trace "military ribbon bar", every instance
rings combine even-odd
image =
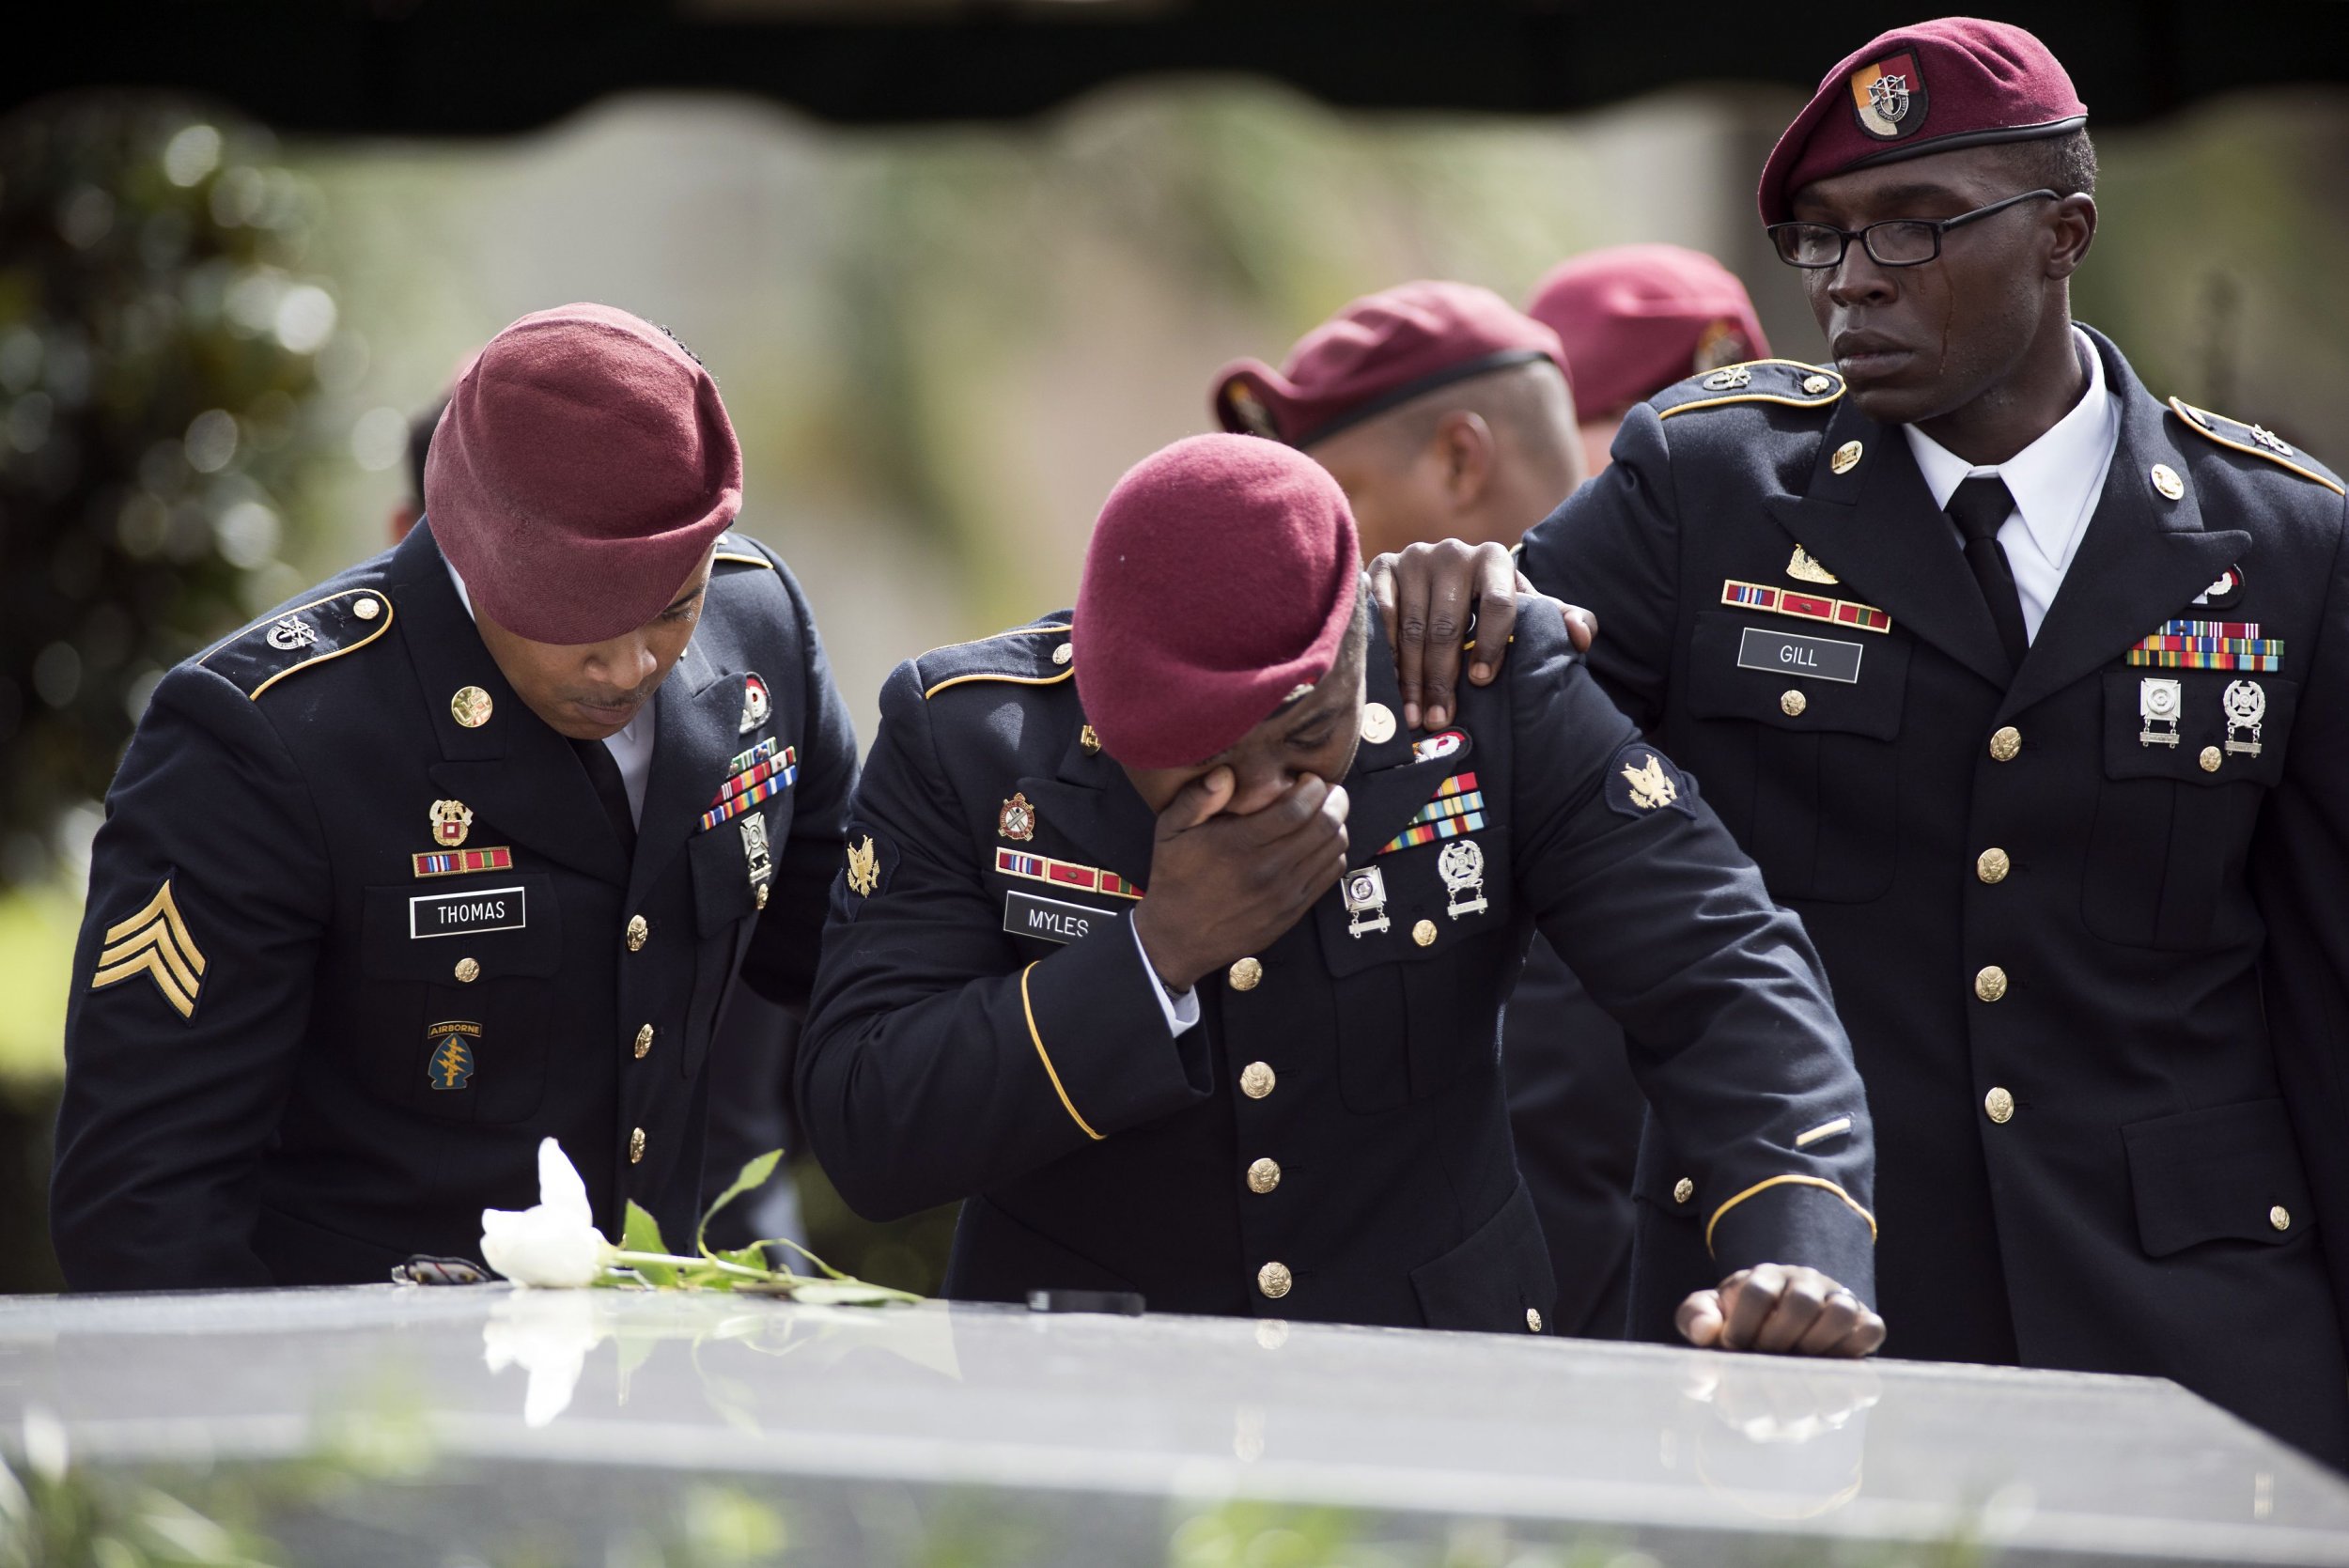
[[[1475,772],[1465,772],[1445,778],[1431,800],[1410,818],[1404,831],[1379,849],[1381,855],[1485,828],[1484,801]]]
[[[778,737],[770,737],[761,740],[756,746],[739,754],[729,762],[726,771],[729,778],[741,774],[754,765],[773,755],[779,744]]]
[[[412,858],[414,877],[419,878],[489,871],[502,871],[511,869],[513,862],[510,848],[502,846],[413,854]]]
[[[2273,673],[2281,670],[2285,646],[2281,639],[2263,639],[2261,624],[2177,619],[2169,621],[2127,650],[2124,661],[2130,666],[2224,670]]]
[[[1838,599],[1800,591],[1725,579],[1720,603],[1881,633],[1889,633],[1892,623],[1886,612],[1857,601]]]
[[[722,806],[734,797],[754,788],[786,769],[795,773],[796,753],[792,748],[785,748],[780,757],[769,757],[730,777],[712,800],[712,807]]]
[[[790,753],[787,748],[784,758],[777,761],[775,770],[770,772],[760,782],[737,790],[730,783],[727,791],[722,793],[719,803],[702,815],[699,825],[704,831],[712,829],[782,792],[795,782],[797,769],[789,760]]]
[[[1006,848],[996,849],[995,870],[1003,874],[1068,888],[1138,900],[1143,896],[1143,891],[1115,872]]]

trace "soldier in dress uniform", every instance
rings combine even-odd
[[[1230,364],[1214,380],[1210,406],[1226,429],[1283,441],[1318,460],[1345,489],[1366,556],[1448,536],[1510,545],[1582,481],[1576,397],[1557,334],[1481,287],[1422,280],[1356,300],[1299,342],[1279,370],[1253,359]],[[1629,1068],[1621,1033],[1537,931],[1503,1017],[1503,1061],[1513,1140],[1551,1259],[1556,1296],[1550,1321],[1559,1334],[1620,1339],[1625,1327],[1631,1232],[1630,1183],[1644,1105]]]
[[[482,1208],[534,1203],[538,1141],[558,1138],[612,1235],[630,1199],[685,1234],[698,1213],[709,1035],[739,970],[778,1000],[804,999],[854,768],[853,737],[801,590],[770,551],[728,529],[740,507],[740,454],[715,385],[702,365],[661,331],[614,309],[576,304],[518,320],[464,374],[430,446],[427,518],[395,549],[326,582],[165,676],[110,790],[76,961],[53,1197],[54,1244],[74,1288],[109,1289],[379,1281],[413,1253],[476,1258]]]
[[[1768,357],[1770,350],[1749,294],[1738,278],[1711,256],[1670,243],[1636,243],[1599,249],[1567,259],[1544,277],[1526,303],[1525,313],[1557,333],[1575,378],[1575,399],[1588,474],[1606,469],[1614,434],[1631,408],[1677,381],[1733,364]]]
[[[2096,228],[2086,114],[2060,63],[2020,28],[1957,19],[1888,32],[1836,67],[1773,151],[1759,196],[1781,256],[1802,270],[1835,366],[1761,361],[1680,383],[1626,419],[1610,470],[1527,536],[1521,566],[1538,586],[1584,598],[1603,619],[1592,667],[1630,715],[1704,778],[1708,798],[1821,946],[1883,1129],[1881,1293],[1904,1356],[2168,1375],[2335,1464],[2349,1462],[2341,1311],[2349,1261],[2349,1155],[2341,1019],[2349,1016],[2349,729],[2326,720],[2349,703],[2349,602],[2341,481],[2270,431],[2149,393],[2112,341],[2072,322],[2066,287]],[[1381,583],[1410,623],[1486,582],[1506,616],[1510,562],[1463,547],[1418,552]],[[1405,695],[1448,712],[1456,652],[1416,657],[1406,640]],[[1689,1154],[1665,1140],[1643,1164],[1640,1197],[1668,1217]]]
[[[956,1297],[1015,1300],[1036,1289],[1138,1292],[1157,1310],[1544,1333],[1557,1297],[1532,1204],[1512,1159],[1497,1058],[1498,1014],[1537,923],[1642,1040],[1641,1078],[1678,1138],[1710,1152],[1726,1183],[1706,1207],[1707,1260],[1676,1305],[1691,1340],[1754,1348],[1864,1355],[1882,1335],[1869,1293],[1869,1116],[1807,942],[1667,757],[1642,741],[1578,667],[1555,614],[1519,617],[1519,656],[1446,730],[1415,736],[1398,723],[1391,655],[1368,617],[1346,497],[1322,468],[1276,442],[1220,433],[1181,442],[1140,464],[1113,491],[1094,532],[1075,611],[902,664],[883,689],[881,726],[848,823],[847,860],[799,1063],[800,1108],[814,1149],[852,1207],[880,1217],[965,1199],[946,1287]]]

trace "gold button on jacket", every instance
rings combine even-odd
[[[2292,1218],[2288,1210],[2281,1205],[2275,1205],[2269,1210],[2268,1219],[2272,1228],[2280,1233],[2288,1231],[2292,1223]]]
[[[1989,753],[1993,760],[2002,763],[2014,760],[2021,749],[2022,739],[2019,730],[2009,724],[1996,730],[1989,740]]]
[[[1257,1194],[1268,1194],[1280,1185],[1283,1171],[1277,1162],[1268,1157],[1255,1159],[1249,1167],[1246,1175],[1247,1184],[1251,1191]]]
[[[1537,1334],[1542,1333],[1544,1320],[1538,1309],[1530,1307],[1526,1310],[1525,1320],[1529,1331]]]
[[[1438,936],[1438,929],[1432,921],[1423,919],[1416,923],[1412,930],[1412,938],[1416,945],[1423,947],[1432,946]]]
[[[1291,1291],[1293,1281],[1291,1271],[1286,1265],[1277,1261],[1265,1263],[1256,1274],[1259,1291],[1268,1298],[1278,1299],[1286,1296]]]
[[[1799,689],[1790,689],[1781,694],[1780,702],[1782,712],[1789,717],[1800,717],[1808,708],[1808,696]]]
[[[1974,981],[1974,990],[1977,997],[1984,1002],[1999,1001],[2008,992],[2009,983],[2007,973],[1998,965],[1987,965],[1979,970]]]
[[[648,1023],[640,1027],[634,1038],[633,1047],[633,1054],[636,1059],[642,1060],[649,1053],[654,1037],[655,1032],[653,1026]]]
[[[1254,956],[1245,956],[1232,964],[1227,972],[1228,983],[1232,989],[1243,992],[1252,991],[1260,984],[1264,972],[1262,963]]]
[[[1672,1198],[1675,1203],[1686,1205],[1693,1199],[1695,1192],[1695,1185],[1692,1179],[1685,1176],[1676,1181],[1672,1189]]]
[[[1983,883],[1995,885],[2003,881],[2011,871],[2011,859],[2005,850],[1995,846],[1982,851],[1977,860],[1976,869],[1978,877]]]
[[[2003,1087],[1994,1087],[1985,1094],[1983,1104],[1986,1113],[1995,1124],[2004,1125],[2013,1119],[2015,1109],[2015,1102],[2011,1093]]]
[[[647,1135],[642,1127],[637,1127],[631,1131],[629,1145],[629,1159],[631,1164],[641,1163],[647,1145]]]
[[[625,929],[625,941],[628,951],[633,953],[641,951],[648,940],[649,924],[642,914],[630,917]]]
[[[1252,1099],[1263,1100],[1273,1092],[1277,1082],[1276,1071],[1267,1063],[1259,1061],[1250,1063],[1241,1071],[1239,1084],[1243,1094]]]

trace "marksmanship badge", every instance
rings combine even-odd
[[[1452,841],[1439,853],[1437,868],[1448,894],[1447,914],[1453,919],[1487,910],[1487,902],[1483,893],[1484,854],[1479,845],[1470,839],[1462,838]]]

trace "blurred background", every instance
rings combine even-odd
[[[573,299],[617,304],[670,327],[717,375],[746,451],[746,529],[781,550],[807,587],[863,738],[894,662],[1068,602],[1093,510],[1119,473],[1159,444],[1206,427],[1208,376],[1239,353],[1270,359],[1350,297],[1413,277],[1463,278],[1518,300],[1555,261],[1593,246],[1660,239],[1712,252],[1746,278],[1779,354],[1822,353],[1794,276],[1765,251],[1751,196],[1762,157],[1820,72],[1875,31],[1931,12],[1855,6],[1812,18],[1555,3],[1387,4],[701,0],[561,7],[388,4],[94,9],[86,49],[13,53],[0,73],[0,1291],[55,1288],[40,1215],[71,953],[98,801],[159,673],[310,582],[384,547],[413,497],[410,432],[467,354],[516,316]],[[2151,387],[2265,426],[2339,466],[2349,464],[2349,80],[2341,5],[2036,6],[2030,17],[2079,80],[2104,164],[2097,249],[2074,287],[2077,315],[2115,334]],[[800,1190],[818,1250],[871,1279],[933,1288],[952,1216],[863,1227],[802,1167]]]

